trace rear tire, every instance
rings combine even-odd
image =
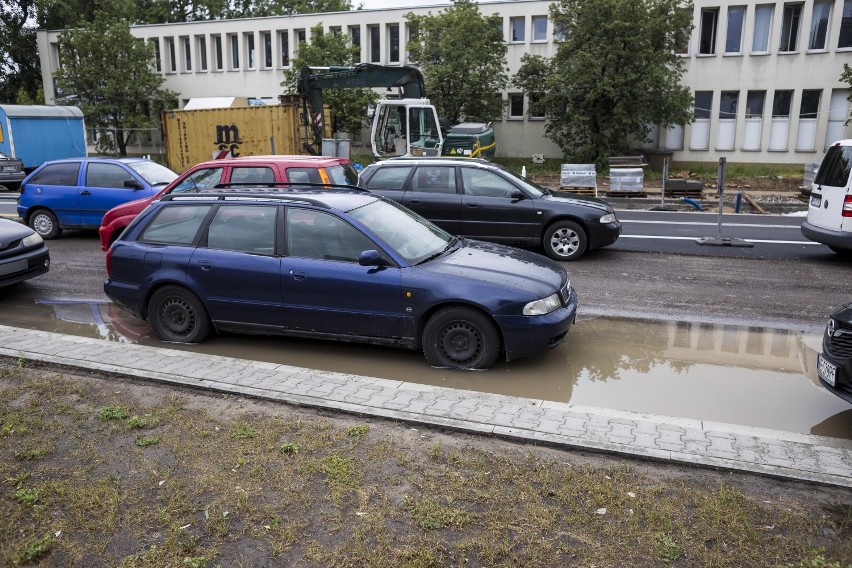
[[[178,286],[166,286],[156,291],[148,302],[148,319],[157,337],[163,341],[182,343],[198,343],[204,340],[210,333],[210,323],[205,308],[199,299],[190,291]]]
[[[45,240],[50,240],[56,238],[61,232],[56,216],[50,211],[45,209],[39,209],[29,217],[28,225]]]
[[[572,261],[578,259],[586,252],[587,246],[587,237],[585,232],[580,225],[572,221],[560,221],[549,226],[545,232],[542,242],[542,245],[547,255],[552,259],[558,261]]]
[[[428,321],[424,329],[422,343],[423,352],[426,359],[432,366],[462,369],[487,369],[493,365],[500,353],[500,337],[496,325],[489,317],[475,309],[466,307],[447,307],[436,312]]]

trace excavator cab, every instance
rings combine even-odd
[[[437,156],[441,154],[443,139],[438,123],[436,109],[425,99],[393,99],[378,101],[372,127],[371,135],[373,154],[379,157],[406,156]]]

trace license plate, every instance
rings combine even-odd
[[[817,194],[813,195],[812,194],[810,201],[810,205],[814,207],[820,207],[821,205],[821,195],[815,195]]]
[[[16,172],[18,168],[15,166],[3,166],[3,170],[1,171],[8,172]]]
[[[823,358],[820,354],[818,354],[817,369],[819,377],[831,386],[835,386],[836,380],[836,373],[837,367],[832,363]]]
[[[28,260],[18,260],[20,261],[9,262],[11,263],[0,264],[0,276],[11,274],[27,270],[28,266]]]

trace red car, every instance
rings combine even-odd
[[[195,165],[151,197],[126,203],[113,208],[104,215],[99,231],[102,250],[106,251],[112,243],[132,220],[152,202],[169,193],[205,190],[224,183],[265,183],[280,182],[303,183],[332,183],[357,185],[358,173],[350,161],[344,158],[295,155],[271,155],[212,160]]]

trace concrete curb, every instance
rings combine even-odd
[[[157,382],[255,397],[284,403],[505,437],[519,442],[538,443],[752,473],[852,488],[852,442],[824,437],[672,417],[644,414],[431,386],[182,351],[0,326],[0,355],[72,368],[84,369]]]

